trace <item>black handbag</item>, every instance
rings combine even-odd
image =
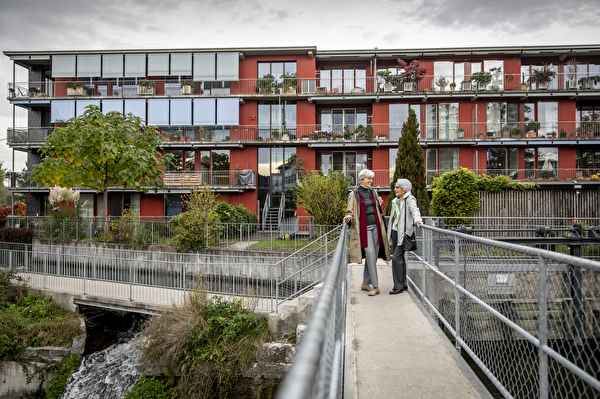
[[[416,235],[414,231],[411,235],[406,234],[406,230],[407,210],[407,204],[405,201],[405,210],[404,231],[403,229],[404,234],[403,247],[405,251],[415,251],[417,248]]]

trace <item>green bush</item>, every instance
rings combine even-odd
[[[236,206],[222,202],[218,202],[213,210],[218,216],[220,223],[229,224],[227,233],[228,237],[234,237],[240,234],[240,227],[235,224],[242,224],[242,233],[244,234],[256,232],[257,216],[241,204]]]
[[[475,211],[479,209],[479,199],[477,194],[478,186],[478,179],[474,173],[465,168],[461,168],[454,171],[444,173],[434,179],[431,186],[432,190],[432,204],[431,208],[433,216],[467,218],[472,217]],[[446,220],[450,224],[469,224],[469,219],[457,219],[455,220]]]
[[[162,381],[153,377],[144,377],[138,381],[138,382],[124,397],[124,399],[169,399],[175,396],[176,388],[167,388]]]
[[[73,354],[68,357],[64,358],[61,362],[54,366],[54,375],[48,382],[46,388],[46,395],[48,399],[54,399],[58,398],[64,389],[71,374],[81,363],[81,355],[77,354]]]
[[[172,218],[170,223],[174,236],[172,241],[178,252],[186,252],[216,245],[222,230],[220,226],[213,224],[219,221],[218,214],[214,211],[215,201],[215,194],[211,192],[206,185],[202,189],[183,196],[183,202],[186,208],[186,211]]]
[[[507,176],[503,175],[493,176],[483,174],[483,175],[478,176],[478,190],[484,190],[490,192],[498,192],[511,189],[512,190],[520,191],[533,190],[537,189],[540,186],[532,184],[521,184],[520,182],[516,182]]]

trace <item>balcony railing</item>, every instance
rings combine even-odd
[[[478,81],[476,76],[444,76],[446,81],[444,86],[439,86],[441,75],[427,75],[416,85],[405,83],[395,85],[388,83],[380,76],[372,76],[358,80],[348,79],[315,78],[279,79],[268,81],[261,79],[240,79],[236,81],[194,82],[193,86],[170,80],[150,80],[130,78],[62,81],[36,81],[8,83],[8,99],[50,97],[127,97],[150,96],[182,96],[251,95],[270,96],[303,95],[335,95],[342,96],[372,94],[401,94],[422,93],[451,95],[460,93],[483,92],[491,93],[513,91],[579,91],[600,90],[599,79],[595,76],[572,75],[568,73],[562,74],[557,73],[548,84],[526,83],[522,86],[523,76],[515,74],[492,74],[490,80]]]
[[[165,189],[188,189],[198,187],[206,184],[215,191],[224,190],[251,190],[256,189],[256,172],[246,174],[238,169],[225,171],[214,171],[164,172],[164,183]],[[503,175],[517,181],[529,182],[560,181],[582,181],[599,182],[600,168],[556,168],[549,163],[546,165],[540,161],[537,168],[517,169],[510,168],[492,169],[471,169],[476,175]],[[19,173],[13,172],[6,175],[3,186],[14,189],[24,189],[39,188],[38,184],[32,181],[29,173]],[[372,170],[375,174],[373,184],[375,188],[387,191],[393,179],[394,168],[379,170]],[[433,177],[445,172],[452,171],[449,169],[426,170],[427,184],[431,184]],[[344,173],[352,178],[355,184],[357,181],[358,171],[345,171]],[[240,174],[245,175],[240,180]]]
[[[158,127],[158,131],[163,138],[165,146],[176,147],[202,144],[206,142],[235,142],[302,141],[329,140],[348,141],[369,140],[364,133],[355,127],[348,127],[350,134],[345,134],[343,125],[304,124],[284,127],[263,127],[255,125],[242,125],[225,127],[171,126]],[[536,139],[579,140],[600,139],[600,121],[565,121],[545,123],[531,121],[502,123],[485,122],[467,123],[458,122],[440,123],[421,123],[419,139],[423,141],[444,141],[514,139]],[[55,127],[22,128],[7,129],[7,144],[12,145],[41,145],[53,131]],[[383,141],[388,140],[396,142],[401,135],[402,124],[374,124],[372,141]]]

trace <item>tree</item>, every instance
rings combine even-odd
[[[132,187],[145,193],[152,187],[155,191],[162,186],[162,162],[170,160],[170,154],[161,154],[162,142],[154,126],[145,126],[139,117],[130,114],[124,115],[115,111],[103,114],[97,106],[89,105],[81,116],[70,119],[64,127],[56,129],[48,138],[40,150],[43,157],[42,161],[34,167],[32,174],[33,179],[40,184],[50,187],[57,185],[68,188],[81,187],[103,192],[104,204],[104,219],[108,219],[108,188],[118,186],[127,189]]]
[[[393,179],[390,186],[393,197],[395,183],[398,179],[403,178],[408,179],[412,185],[412,193],[416,198],[420,211],[423,216],[429,215],[429,198],[427,193],[425,167],[423,151],[418,141],[419,131],[419,125],[417,121],[416,114],[414,110],[410,108],[408,120],[403,124],[401,135],[398,141],[398,150]],[[389,215],[391,211],[391,199],[387,199],[386,214]]]
[[[348,194],[350,188],[352,184],[351,178],[341,173],[334,173],[331,171],[325,176],[322,171],[313,173],[309,172],[300,177],[299,184],[292,185],[291,188],[297,196],[297,203],[305,209],[314,218],[315,224],[330,226],[340,224],[344,216],[347,204]]]

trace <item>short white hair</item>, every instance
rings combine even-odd
[[[373,178],[375,174],[374,173],[372,170],[366,169],[364,169],[360,171],[358,175],[358,180],[361,181],[365,179],[366,178]]]
[[[408,192],[410,192],[412,188],[412,183],[407,179],[398,179],[396,183],[396,185],[400,187],[403,191]]]

